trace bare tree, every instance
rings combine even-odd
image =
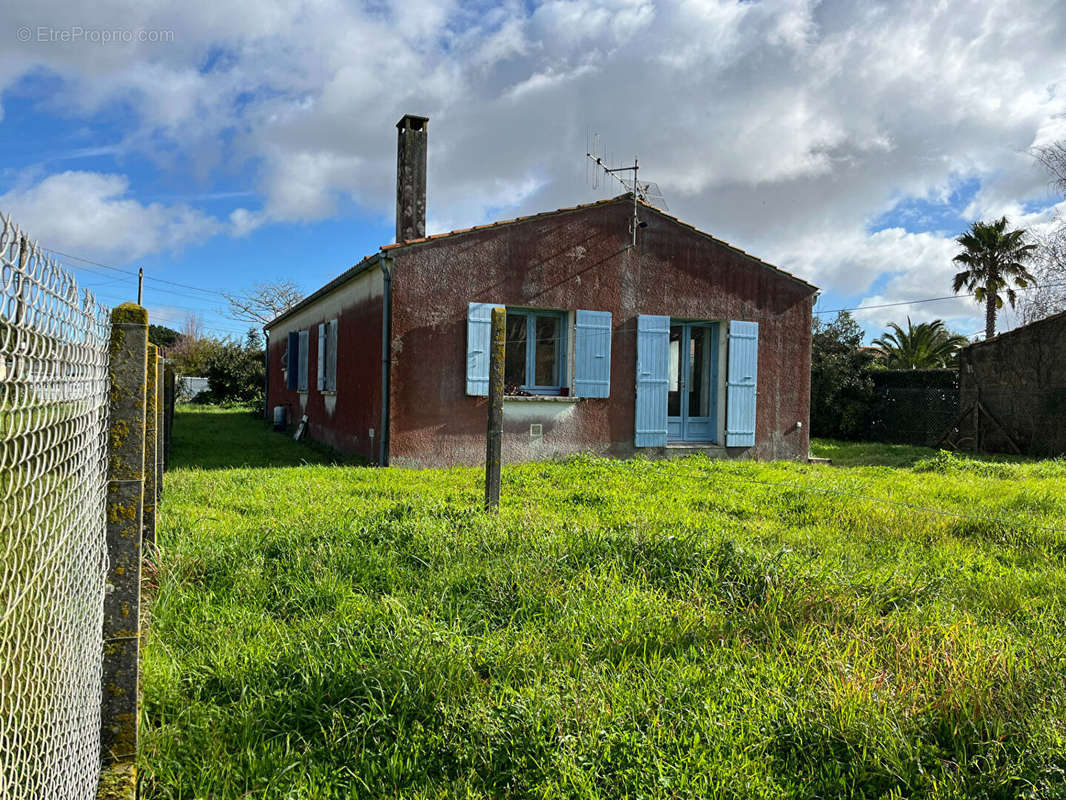
[[[1033,152],[1034,157],[1048,170],[1054,182],[1066,194],[1066,142],[1058,142],[1047,146],[1035,148]]]
[[[202,313],[190,312],[186,314],[181,323],[180,337],[194,341],[204,338],[205,333]]]
[[[1057,214],[1050,229],[1035,236],[1037,245],[1031,270],[1036,280],[1034,289],[1026,293],[1020,306],[1023,323],[1027,324],[1066,310],[1066,218]],[[1066,142],[1059,142],[1034,149],[1033,156],[1047,169],[1053,184],[1066,195]]]
[[[186,376],[201,376],[205,373],[209,357],[222,345],[219,340],[206,335],[202,314],[189,312],[182,321],[180,333],[177,341],[168,350],[167,356],[175,366],[179,374]]]
[[[230,306],[226,315],[234,319],[265,325],[300,302],[304,298],[296,284],[288,280],[280,280],[273,282],[262,282],[254,284],[251,288],[240,292],[222,292]]]
[[[1035,285],[1032,291],[1026,293],[1020,306],[1021,317],[1024,325],[1066,310],[1066,220],[1059,216],[1050,230],[1036,237],[1037,248],[1031,271],[1035,279]]]

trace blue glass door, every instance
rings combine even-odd
[[[670,325],[668,403],[668,437],[669,441],[713,443],[717,441],[717,390],[719,327],[717,322],[681,322]]]

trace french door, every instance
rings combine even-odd
[[[715,322],[672,322],[670,327],[669,350],[669,374],[667,412],[668,440],[678,442],[701,442],[714,443],[718,441],[717,408],[719,324]]]

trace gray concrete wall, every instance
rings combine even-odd
[[[960,404],[963,409],[970,407],[979,396],[982,404],[1006,429],[1024,453],[1039,456],[1060,456],[1066,454],[1066,312],[970,346],[960,353]],[[993,452],[1012,452],[1008,441],[996,425],[987,422],[981,425],[983,449]]]

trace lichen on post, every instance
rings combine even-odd
[[[489,392],[489,403],[487,424],[486,455],[485,506],[487,511],[494,512],[499,510],[501,485],[503,414],[503,404],[505,377],[506,311],[503,306],[492,309],[491,325]]]
[[[156,457],[155,464],[156,501],[158,506],[163,494],[164,446],[166,417],[165,416],[165,378],[164,359],[160,353],[156,363],[156,402],[157,420],[155,442]],[[155,541],[153,536],[153,546]]]
[[[147,346],[146,390],[145,405],[145,433],[143,523],[143,547],[148,553],[156,546],[156,512],[158,497],[158,434],[159,410],[158,406],[159,388],[159,365],[158,348],[150,342]]]
[[[163,443],[163,463],[164,471],[169,467],[173,424],[174,418],[174,408],[176,400],[176,376],[174,366],[170,360],[165,360],[164,365],[164,415],[165,421]]]
[[[144,481],[145,477],[145,436],[147,381],[148,316],[146,309],[128,302],[112,310],[109,352],[109,407],[107,525],[108,568],[104,601],[101,730],[101,757],[105,764],[132,762],[137,752],[139,696],[139,625]]]

